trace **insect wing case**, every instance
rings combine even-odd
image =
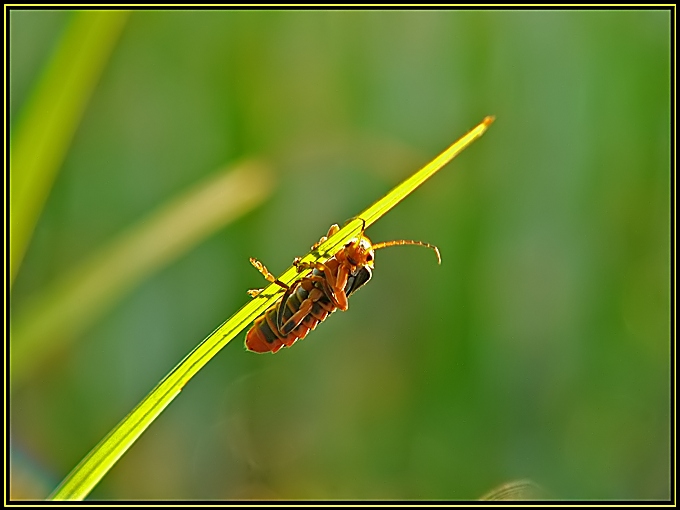
[[[350,275],[348,279],[347,283],[345,287],[345,292],[347,296],[351,295],[370,280],[372,276],[372,270],[367,266],[361,266],[355,273]]]

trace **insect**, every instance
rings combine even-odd
[[[439,264],[441,259],[438,247],[419,241],[397,240],[373,244],[364,234],[365,225],[358,237],[352,239],[332,257],[324,263],[308,263],[296,258],[293,263],[298,272],[312,270],[309,274],[289,286],[280,281],[258,260],[251,258],[250,262],[269,282],[279,285],[285,291],[281,298],[256,320],[246,335],[245,345],[248,350],[260,353],[270,352],[274,353],[284,346],[291,347],[298,339],[302,339],[321,322],[337,309],[344,311],[348,310],[348,297],[368,282],[371,278],[374,267],[374,254],[375,250],[398,245],[419,245],[435,250]],[[341,230],[335,223],[325,236],[311,248],[314,250],[329,237]],[[249,290],[250,297],[257,297],[263,289]]]

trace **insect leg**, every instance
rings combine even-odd
[[[302,259],[299,257],[295,257],[293,261],[293,265],[297,270],[298,273],[308,270],[313,269],[317,269],[325,273],[326,272],[326,265],[322,263],[318,262],[302,262]]]
[[[287,332],[289,333],[302,323],[305,318],[310,312],[315,302],[323,293],[318,289],[314,289],[318,292],[319,296],[313,295],[314,291],[311,292],[308,298],[302,301],[298,310],[283,324],[279,326],[281,332],[285,334]]]
[[[329,230],[326,236],[321,237],[321,239],[311,247],[311,251],[314,251],[316,249],[324,242],[330,237],[336,233],[340,230],[340,228],[337,224],[333,224],[329,229]]]
[[[299,273],[309,269],[316,269],[324,274],[323,280],[314,280],[323,284],[327,294],[331,297],[335,305],[344,311],[347,309],[346,298],[344,295],[344,287],[347,282],[348,274],[347,269],[341,265],[338,269],[338,276],[325,264],[317,262],[303,262],[297,257],[292,264],[296,267]],[[344,298],[344,306],[340,306],[343,302],[343,298],[340,298],[340,303],[336,298],[337,293],[342,293]]]
[[[277,313],[276,326],[280,335],[286,335],[302,323],[307,316],[311,311],[315,303],[325,295],[328,295],[329,290],[327,287],[326,280],[320,276],[310,276],[305,279],[295,282],[282,298]],[[288,306],[291,297],[297,288],[303,281],[312,282],[317,282],[324,285],[324,290],[314,287],[308,291],[307,297],[299,305],[298,309],[294,311],[293,307]],[[286,319],[284,315],[287,308],[294,313]]]
[[[329,284],[332,288],[332,292],[336,302],[337,302],[337,307],[343,311],[348,310],[348,301],[345,289],[349,276],[349,271],[346,265],[342,264],[338,268],[338,273],[333,283],[329,280]]]
[[[323,284],[327,294],[331,297],[336,307],[345,312],[348,308],[348,301],[345,293],[345,289],[349,276],[349,270],[347,266],[343,264],[339,265],[336,276],[325,264],[317,263],[304,263],[297,259],[293,263],[299,272],[309,269],[316,269],[323,272],[325,277]]]
[[[276,284],[286,290],[290,287],[279,280],[271,273],[268,270],[261,262],[254,258],[250,258],[251,263],[264,277],[268,282]],[[258,296],[264,289],[251,289],[247,291],[250,296],[254,298]]]
[[[347,301],[347,297],[345,293],[344,287],[347,281],[347,275],[345,275],[344,282],[345,282],[342,287],[339,286],[336,277],[332,275],[332,271],[328,270],[327,266],[321,265],[326,268],[324,277],[315,275],[307,277],[311,281],[317,282],[322,285],[324,295],[328,297],[332,303],[333,307],[346,311],[348,307]]]

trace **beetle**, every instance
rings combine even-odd
[[[299,272],[311,270],[309,274],[289,286],[279,280],[257,259],[251,258],[250,262],[269,282],[279,285],[285,291],[281,298],[256,319],[246,335],[245,344],[247,350],[260,353],[270,352],[274,353],[284,346],[291,347],[298,339],[302,339],[321,322],[337,309],[344,311],[348,310],[348,297],[364,285],[371,279],[374,266],[374,250],[397,245],[418,245],[433,249],[441,265],[441,259],[438,247],[423,242],[407,240],[395,240],[374,244],[364,235],[365,223],[359,236],[348,241],[342,249],[324,263],[301,262],[300,258],[295,258],[293,264]],[[328,233],[312,246],[313,251],[329,237],[338,232],[341,228],[335,223],[329,229]],[[257,297],[263,289],[247,291],[252,297]]]

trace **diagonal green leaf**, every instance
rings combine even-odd
[[[272,283],[257,297],[244,306],[203,341],[172,370],[130,414],[90,452],[53,493],[49,498],[56,500],[81,500],[87,495],[115,463],[177,395],[192,377],[233,338],[262,313],[280,297],[280,287]],[[338,251],[340,247],[360,232],[365,222],[367,226],[373,223],[440,169],[485,132],[494,118],[487,118],[422,169],[399,185],[332,236],[312,252],[303,257],[303,261],[325,261]],[[298,273],[295,267],[291,267],[278,279],[287,284],[304,277],[304,273]]]
[[[387,195],[362,212],[359,217],[365,220],[367,228],[443,167],[447,164],[475,140],[483,135],[490,124],[494,121],[494,117],[488,116],[482,122],[453,144],[446,150],[420,170],[390,191]]]
[[[56,176],[94,88],[128,16],[127,11],[83,11],[76,12],[41,80],[24,110],[10,141],[10,286],[14,281],[35,226]]]

